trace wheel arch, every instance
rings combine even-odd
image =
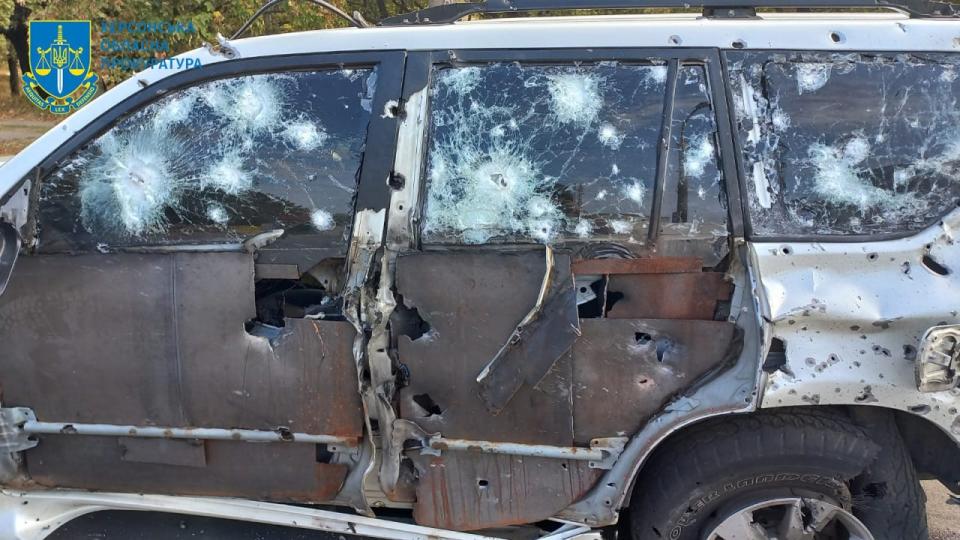
[[[680,443],[688,435],[703,426],[727,420],[734,417],[744,417],[765,412],[795,410],[816,410],[825,414],[840,415],[861,426],[865,423],[862,413],[875,414],[881,411],[892,415],[916,469],[923,479],[937,479],[954,492],[960,492],[960,447],[940,425],[914,413],[880,405],[811,405],[807,406],[790,406],[765,408],[747,412],[736,412],[701,418],[682,426],[666,435],[653,445],[645,455],[629,483],[628,496],[624,501],[622,511],[628,508],[637,482],[648,470],[652,457],[658,452]]]

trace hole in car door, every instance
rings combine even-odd
[[[133,112],[84,145],[41,180],[32,248],[21,256],[0,305],[0,339],[9,344],[0,361],[3,406],[32,408],[38,424],[64,426],[58,432],[39,435],[40,443],[26,455],[25,479],[44,486],[158,493],[231,496],[293,502],[324,502],[336,496],[349,469],[341,453],[356,449],[363,439],[363,417],[353,353],[356,331],[344,315],[345,263],[362,167],[381,167],[371,174],[382,179],[390,162],[365,156],[367,136],[383,122],[373,108],[398,96],[400,80],[386,78],[378,58],[282,58],[262,73],[263,61],[239,61],[229,74],[173,91]]]

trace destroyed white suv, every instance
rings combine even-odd
[[[960,492],[960,392],[957,388],[960,294],[960,20],[951,5],[904,0],[887,12],[764,13],[757,6],[876,6],[871,1],[691,2],[704,13],[459,20],[466,15],[548,9],[557,2],[494,0],[436,7],[366,27],[230,40],[192,53],[205,67],[188,71],[146,70],[93,101],[0,168],[2,234],[0,318],[0,537],[38,540],[78,515],[108,509],[148,510],[219,517],[388,538],[480,538],[525,532],[556,539],[605,535],[643,539],[925,539],[923,477]],[[686,1],[565,2],[561,7],[683,7]]]

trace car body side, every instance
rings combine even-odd
[[[960,391],[920,392],[915,375],[918,348],[929,327],[959,325],[960,276],[952,271],[944,275],[926,268],[923,257],[931,255],[947,269],[960,268],[960,250],[954,241],[960,217],[954,201],[945,201],[942,220],[920,231],[875,238],[813,237],[765,238],[750,234],[747,202],[733,208],[730,241],[735,258],[727,272],[736,285],[729,318],[743,333],[743,347],[733,365],[687,389],[630,437],[616,462],[584,496],[556,516],[597,527],[612,524],[629,498],[631,483],[653,449],[687,426],[718,416],[786,406],[884,407],[925,426],[935,426],[944,443],[943,457],[957,461],[960,449]],[[428,52],[493,49],[506,51],[564,49],[629,50],[672,49],[825,51],[840,54],[858,51],[959,53],[960,21],[910,19],[897,15],[769,15],[757,20],[713,19],[682,15],[568,18],[471,22],[447,26],[333,30],[239,40],[217,50],[210,48],[185,53],[208,66],[239,60],[313,54],[383,51],[405,55],[407,64]],[[357,206],[349,264],[353,274],[397,263],[388,256],[379,262],[374,254],[381,249],[400,251],[415,243],[416,210],[422,201],[423,142],[428,125],[428,92],[424,85],[405,85],[392,171],[407,180],[385,200],[362,202]],[[0,168],[0,192],[5,193],[3,217],[19,227],[26,222],[25,200],[18,201],[16,189],[40,169],[46,171],[120,115],[129,102],[182,75],[171,70],[151,69],[134,76],[71,116]],[[383,272],[375,292],[356,290],[371,311],[357,317],[389,316],[396,307],[392,272]],[[740,201],[744,165],[738,151],[735,161],[725,159],[731,200]],[[373,359],[389,340],[385,326],[374,326],[368,352]],[[960,474],[954,465],[926,471],[959,488]],[[389,408],[365,395],[364,407],[378,411],[381,428]],[[783,362],[763,365],[776,341],[783,346]],[[722,82],[727,99],[721,110],[735,106],[727,84]],[[731,126],[723,127],[731,135],[725,150],[735,149]],[[718,122],[727,122],[731,114],[718,113]],[[389,111],[373,109],[374,114],[390,116]],[[386,220],[387,235],[377,238]]]

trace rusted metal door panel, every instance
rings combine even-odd
[[[702,259],[695,257],[666,256],[668,257],[645,257],[630,259],[613,258],[601,259],[580,259],[574,261],[572,266],[574,274],[583,275],[620,274],[653,274],[701,272],[704,264]]]
[[[155,255],[81,256],[21,256],[5,294],[0,299],[0,342],[5,344],[0,360],[0,379],[4,406],[32,407],[39,418],[61,421],[128,424],[185,425],[179,392],[177,355],[173,306],[173,257]]]
[[[709,320],[714,318],[717,302],[729,300],[732,292],[732,284],[725,281],[723,273],[715,272],[610,275],[607,291],[609,310],[606,317],[617,319],[642,319],[647,318],[664,319]],[[616,292],[624,296],[618,300],[610,302]]]
[[[349,323],[289,319],[274,342],[246,333],[244,323],[255,316],[252,256],[238,253],[194,253],[172,255],[103,255],[22,257],[10,288],[0,301],[0,340],[11,345],[0,360],[0,378],[4,391],[4,405],[30,407],[44,421],[145,425],[273,429],[283,425],[293,431],[358,436],[362,434],[362,417],[352,353],[354,330]]]
[[[291,319],[268,338],[246,332],[244,324],[255,316],[252,255],[240,253],[180,253],[148,255],[126,254],[22,257],[10,288],[0,300],[0,340],[9,345],[0,359],[4,406],[30,407],[41,421],[54,422],[275,430],[361,438],[363,420],[352,350],[356,330],[349,323]],[[218,495],[314,502],[329,499],[343,482],[346,468],[317,462],[317,445],[304,443],[243,443],[207,441],[203,457],[170,441],[138,441],[123,454],[117,438],[41,435],[39,446],[27,454],[27,473],[43,485],[109,490]]]
[[[419,476],[414,517],[418,524],[458,530],[468,530],[534,522],[549,518],[585,494],[601,475],[602,471],[590,468],[586,462],[579,461],[461,452],[447,452],[441,457],[419,455],[414,457]]]
[[[34,482],[43,486],[76,488],[109,491],[133,491],[146,493],[240,497],[281,502],[321,502],[330,500],[340,488],[347,473],[346,465],[318,463],[315,445],[299,443],[256,443],[225,441],[205,441],[206,467],[191,467],[126,461],[122,459],[123,451],[118,439],[107,437],[84,437],[82,442],[74,435],[52,435],[43,437],[39,445],[26,454],[27,467]],[[161,440],[144,442],[165,442]]]
[[[410,254],[397,258],[397,289],[408,307],[416,309],[432,330],[415,341],[403,335],[398,337],[399,361],[407,366],[410,376],[409,385],[400,391],[401,417],[414,421],[428,432],[441,432],[445,437],[520,443],[568,445],[572,442],[570,391],[570,362],[560,360],[535,388],[523,386],[497,416],[491,414],[480,397],[476,377],[506,342],[517,325],[535,304],[545,271],[544,252],[540,249],[520,252],[481,251],[435,252]],[[429,396],[442,412],[431,414],[415,402],[416,396]],[[569,266],[569,258],[558,256],[556,264]]]
[[[722,364],[734,341],[734,324],[721,321],[643,320],[583,319],[581,323],[582,336],[574,345],[572,351],[574,382],[574,431],[577,444],[587,444],[592,438],[631,435],[676,394],[692,385],[701,376]]]

